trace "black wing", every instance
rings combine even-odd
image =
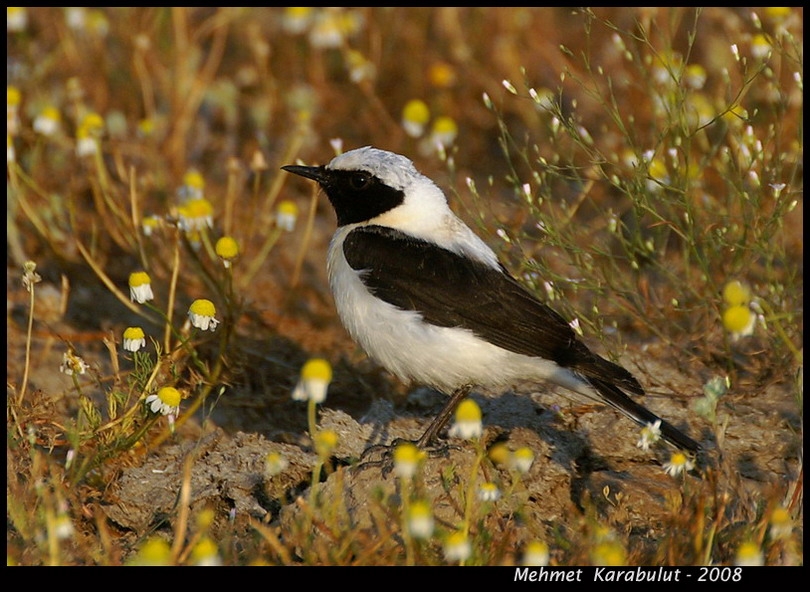
[[[348,234],[344,243],[344,254],[351,268],[362,272],[362,282],[378,297],[400,308],[419,312],[427,322],[444,327],[464,327],[491,343],[517,353],[549,359],[564,367],[578,371],[584,376],[610,382],[637,394],[642,394],[643,390],[635,378],[624,369],[592,353],[563,318],[538,299],[503,269],[497,269],[387,227],[371,225],[359,227]]]

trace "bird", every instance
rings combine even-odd
[[[593,352],[579,338],[569,323],[514,277],[500,261],[493,249],[453,212],[443,191],[405,156],[368,145],[336,155],[328,164],[319,166],[285,165],[282,170],[315,181],[326,195],[337,216],[337,227],[328,246],[326,269],[338,316],[350,336],[370,357],[401,380],[432,387],[450,398],[416,443],[420,447],[428,447],[473,388],[505,388],[528,381],[551,383],[617,409],[641,426],[659,426],[661,438],[680,449],[695,454],[700,444],[629,396],[645,394],[640,382],[627,370]]]

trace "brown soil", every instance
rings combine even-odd
[[[300,289],[286,301],[294,303],[274,312],[270,304],[283,290],[268,280],[264,301],[253,304],[256,313],[239,344],[239,355],[232,355],[232,383],[208,410],[180,428],[172,441],[116,467],[117,475],[106,490],[87,503],[100,510],[126,545],[133,547],[151,532],[173,532],[177,499],[184,475],[184,462],[191,458],[191,509],[215,508],[214,533],[240,538],[246,550],[256,540],[251,522],[291,528],[302,509],[315,459],[306,434],[306,406],[289,399],[301,365],[311,355],[328,355],[335,367],[335,377],[319,416],[320,426],[337,431],[340,441],[321,495],[341,495],[351,525],[371,527],[374,517],[372,499],[396,493],[396,477],[375,465],[352,466],[367,447],[399,438],[416,439],[442,405],[443,396],[420,388],[409,391],[358,353],[336,321],[317,262],[306,268]],[[664,531],[666,516],[682,493],[678,483],[661,469],[669,450],[644,452],[637,448],[638,428],[613,410],[569,399],[562,390],[541,385],[523,385],[505,393],[473,393],[483,409],[486,442],[505,441],[511,449],[526,445],[536,453],[535,462],[522,484],[525,517],[515,531],[517,540],[578,531],[586,514],[594,511],[641,541],[651,554]],[[753,510],[744,506],[772,495],[789,496],[800,475],[801,424],[788,380],[755,385],[742,380],[723,399],[718,413],[724,425],[721,447],[715,440],[715,431],[689,407],[713,372],[702,366],[676,367],[664,347],[630,345],[622,363],[637,375],[650,394],[644,403],[704,443],[703,467],[716,467],[719,489],[733,494],[740,518]],[[72,310],[84,310],[83,298],[103,302],[101,294],[73,283],[73,303],[64,317],[58,313],[58,291],[51,281],[37,285],[37,321],[29,385],[30,401],[60,416],[77,412],[70,379],[57,371],[66,340],[77,346],[94,371],[103,373],[110,363],[99,338],[116,323],[103,314],[90,323]],[[424,480],[440,524],[458,523],[460,510],[446,486],[446,469],[454,466],[457,477],[473,464],[474,452],[469,444],[460,443],[431,454],[424,468]],[[14,269],[9,271],[8,377],[22,376],[26,295]],[[271,480],[264,476],[264,460],[269,451],[279,451],[289,460],[289,468]],[[58,439],[58,430],[41,425],[40,440]]]

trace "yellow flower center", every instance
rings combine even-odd
[[[501,442],[494,445],[489,449],[488,454],[491,461],[499,465],[506,465],[509,461],[511,452],[506,444]]]
[[[61,117],[59,110],[52,106],[47,106],[41,111],[41,116],[48,119],[56,122],[60,121]]]
[[[724,300],[729,306],[733,306],[747,304],[750,299],[750,289],[738,280],[734,280],[729,282],[724,286],[722,295]]]
[[[480,422],[482,418],[482,413],[480,408],[474,400],[470,399],[466,399],[460,403],[456,411],[455,416],[456,421],[461,422]]]
[[[305,381],[316,380],[326,382],[330,382],[332,378],[332,368],[327,360],[320,358],[312,358],[306,362],[301,371],[301,378]]]
[[[150,276],[145,272],[135,272],[129,275],[129,285],[132,287],[137,287],[151,283]]]
[[[282,215],[293,216],[297,216],[298,212],[298,208],[295,202],[289,200],[285,200],[279,203],[278,209],[278,213]]]
[[[18,106],[21,100],[21,93],[17,87],[13,86],[7,86],[7,104],[13,106]]]
[[[192,556],[195,561],[203,560],[218,555],[218,550],[215,542],[208,537],[204,537],[195,545],[192,551]]]
[[[213,206],[207,199],[203,198],[191,200],[179,209],[181,213],[184,217],[193,219],[202,218],[207,218],[213,214]]]
[[[452,118],[445,116],[436,119],[433,125],[433,129],[434,133],[445,135],[455,135],[458,131],[458,126]]]
[[[203,176],[198,171],[194,170],[190,170],[184,175],[183,180],[183,184],[197,189],[203,189],[205,184]]]
[[[338,434],[332,430],[321,430],[316,433],[314,439],[314,444],[317,454],[322,457],[328,456],[337,445],[338,441]]]
[[[239,250],[236,240],[229,236],[223,236],[216,242],[215,250],[218,256],[224,259],[234,259],[238,254]]]
[[[125,340],[140,340],[145,338],[145,334],[142,328],[138,327],[128,327],[124,332],[123,336]]]
[[[166,405],[173,407],[178,407],[180,403],[181,399],[181,394],[176,388],[172,387],[162,387],[158,392],[158,396],[161,401]]]
[[[422,459],[424,455],[413,443],[405,442],[397,446],[394,451],[393,456],[395,464],[413,464],[417,463]]]
[[[730,333],[742,333],[746,331],[751,323],[753,314],[749,307],[745,305],[736,305],[726,309],[723,314],[723,325]]]
[[[413,99],[407,103],[403,109],[403,119],[406,121],[422,125],[426,124],[430,117],[430,112],[428,106],[422,101],[418,99]]]
[[[80,124],[79,128],[89,133],[98,133],[104,128],[104,120],[100,115],[94,112],[91,112],[84,116]]]
[[[410,514],[412,518],[422,518],[431,516],[431,509],[430,505],[426,502],[422,500],[418,500],[411,503],[410,508]]]
[[[214,317],[216,313],[215,305],[208,299],[196,299],[191,305],[189,309],[192,314],[204,317]]]
[[[140,550],[138,555],[141,561],[150,564],[168,564],[171,560],[171,550],[169,544],[163,539],[157,537],[153,537],[146,541]]]

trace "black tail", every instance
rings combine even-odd
[[[606,402],[629,417],[642,426],[661,420],[661,435],[665,440],[679,448],[696,454],[701,448],[700,444],[649,410],[632,399],[615,385],[601,379],[589,375],[588,380]]]

